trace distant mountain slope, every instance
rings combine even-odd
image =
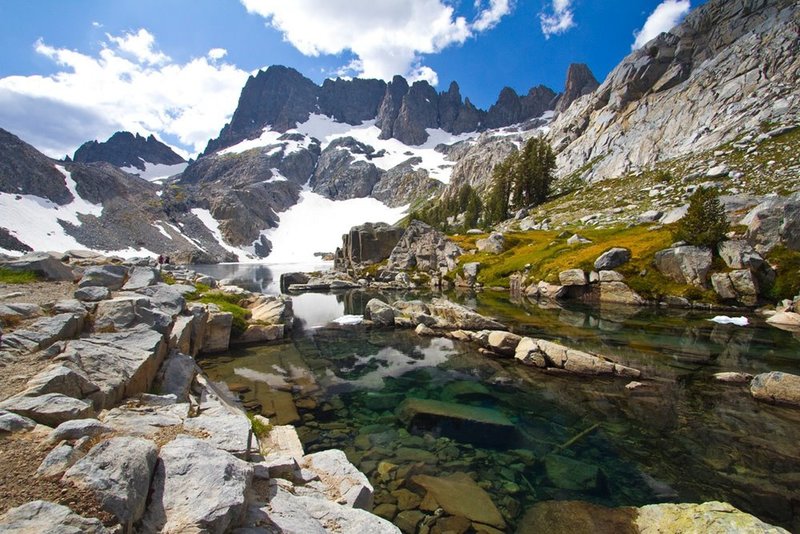
[[[598,180],[633,172],[662,160],[710,149],[771,124],[797,124],[800,118],[800,5],[796,0],[711,0],[689,14],[683,22],[668,33],[663,33],[625,58],[594,92],[581,98],[559,115],[551,126],[550,137],[558,154],[559,173],[564,176],[581,169],[583,179]]]
[[[216,262],[236,259],[236,252],[228,249],[215,238],[214,230],[195,214],[179,195],[166,195],[162,198],[156,185],[126,173],[106,162],[92,163],[58,162],[51,160],[9,132],[0,129],[0,248],[0,252],[17,253],[29,250],[48,250],[89,249],[131,257],[163,253],[182,261]]]
[[[106,142],[88,141],[77,149],[73,157],[73,161],[81,163],[106,162],[121,168],[134,168],[145,172],[147,163],[155,165],[177,165],[187,161],[166,145],[151,135],[146,138],[138,134],[123,131],[114,133]]]

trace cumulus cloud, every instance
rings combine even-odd
[[[552,36],[564,33],[575,26],[574,17],[572,6],[572,0],[553,0],[552,5],[552,10],[549,12],[541,12],[539,15],[541,29],[546,39],[548,39]]]
[[[96,55],[51,46],[40,40],[33,45],[36,52],[50,59],[60,67],[59,72],[49,76],[12,76],[0,79],[0,124],[51,156],[58,157],[72,153],[81,143],[91,139],[105,139],[118,129],[177,138],[185,156],[201,151],[208,139],[216,135],[235,109],[237,100],[248,73],[218,60],[225,56],[222,49],[212,49],[207,57],[195,58],[183,64],[175,62],[157,48],[154,36],[142,28],[139,32],[109,37]]]
[[[494,27],[512,8],[511,0],[477,1],[475,21],[469,23],[464,16],[456,16],[453,8],[441,0],[294,0],[290,2],[275,0],[240,0],[248,12],[265,17],[269,26],[282,33],[284,39],[305,55],[312,56],[352,53],[356,58],[345,67],[336,71],[348,75],[389,80],[395,74],[407,75],[411,80],[422,79],[436,81],[436,72],[422,64],[422,55],[436,53],[449,46],[462,44],[470,37]]]
[[[207,58],[217,61],[221,59],[227,55],[227,50],[223,48],[214,48],[208,51]]]
[[[641,29],[634,33],[635,41],[632,46],[633,50],[640,48],[649,41],[661,33],[668,31],[680,23],[685,16],[691,9],[690,0],[663,0],[650,15]]]

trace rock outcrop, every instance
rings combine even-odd
[[[583,167],[582,179],[595,180],[618,176],[666,159],[713,148],[736,138],[743,129],[756,129],[760,123],[770,121],[782,124],[796,124],[800,118],[796,104],[800,58],[798,52],[796,22],[800,13],[797,3],[790,0],[767,0],[754,3],[747,0],[712,0],[692,11],[679,26],[658,36],[625,58],[593,93],[578,99],[555,119],[548,134],[557,153],[558,172],[563,177]]]
[[[454,243],[450,241],[439,231],[421,221],[413,220],[406,229],[402,237],[390,254],[387,268],[403,270],[416,269],[423,272],[447,272],[455,270],[457,266],[456,258],[462,254],[462,250]]]
[[[579,98],[593,92],[599,87],[599,83],[587,65],[580,63],[573,63],[568,68],[564,92],[558,97],[558,101],[555,107],[556,113],[561,113],[567,110],[572,103]]]
[[[133,167],[142,171],[146,169],[146,163],[165,165],[174,165],[185,163],[184,159],[176,153],[168,146],[151,135],[146,138],[138,134],[123,131],[114,133],[106,142],[89,141],[80,146],[74,154],[73,161],[81,163],[106,162],[121,168]]]
[[[402,228],[382,223],[367,223],[363,225],[352,227],[349,232],[342,236],[342,246],[335,251],[334,269],[346,271],[361,266],[379,263],[387,259],[406,231]]]

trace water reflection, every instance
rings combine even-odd
[[[510,532],[526,507],[543,500],[586,500],[608,505],[639,505],[651,502],[725,500],[768,521],[800,531],[800,503],[796,495],[800,473],[800,411],[758,403],[751,398],[746,386],[716,383],[710,375],[720,371],[761,372],[774,369],[800,374],[800,343],[789,333],[768,327],[755,316],[747,327],[708,322],[714,314],[683,310],[541,305],[524,300],[511,304],[506,296],[489,293],[449,295],[509,325],[515,331],[606,354],[643,371],[643,387],[628,391],[625,380],[553,375],[478,353],[474,346],[440,338],[421,338],[408,331],[323,327],[329,320],[345,314],[361,314],[368,299],[431,298],[431,294],[380,294],[357,290],[334,294],[306,294],[295,297],[295,312],[303,326],[287,344],[241,349],[201,363],[212,378],[235,384],[243,399],[279,424],[295,423],[308,452],[334,447],[341,448],[375,485],[377,504],[404,483],[402,479],[385,479],[378,466],[387,461],[403,470],[440,476],[458,472],[475,473],[509,523]],[[423,399],[457,415],[457,407],[488,410],[514,423],[513,435],[493,431],[448,434],[446,425],[426,424],[423,428],[406,422],[397,409],[408,399]]]
[[[252,264],[242,263],[204,264],[190,265],[191,270],[211,276],[218,280],[227,280],[234,284],[255,293],[274,294],[280,294],[279,282],[281,274],[292,272],[303,272],[324,271],[331,267],[331,262],[309,263],[298,264]]]

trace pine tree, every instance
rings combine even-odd
[[[686,214],[678,223],[674,236],[676,240],[683,241],[695,246],[707,246],[713,249],[726,238],[725,234],[729,231],[729,224],[724,207],[721,203],[716,189],[700,187],[692,194],[689,200],[689,206]]]

